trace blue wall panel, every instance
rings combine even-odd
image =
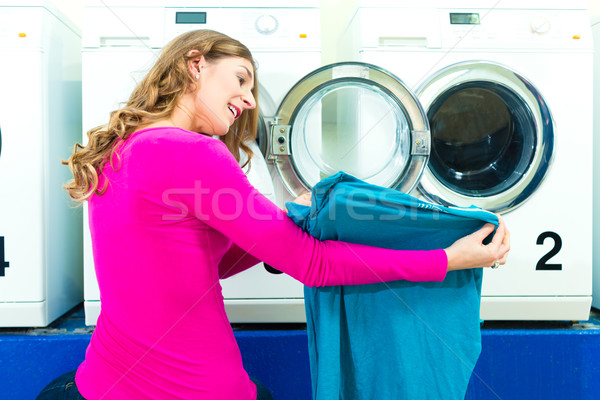
[[[520,329],[526,323],[513,323],[498,329],[483,328],[482,333],[483,350],[468,389],[466,400],[509,400],[532,399],[557,400],[594,400],[600,398],[600,322],[596,315],[590,322],[547,329],[548,324],[539,324],[534,328]],[[34,399],[36,394],[49,382],[60,374],[76,368],[83,359],[90,338],[89,329],[84,328],[82,320],[70,321],[71,327],[55,329],[10,331],[0,328],[0,399],[21,400]],[[245,326],[234,332],[242,353],[245,367],[251,376],[261,381],[271,389],[276,400],[311,400],[306,331],[297,326],[288,326],[288,330],[251,326]]]
[[[76,368],[83,361],[90,338],[90,334],[4,334],[0,332],[0,400],[23,400],[34,399],[44,386],[58,376]],[[241,350],[245,367],[250,376],[264,383],[272,392],[276,400],[311,400],[306,330],[259,330],[257,331],[238,331],[234,333]]]
[[[279,330],[277,331],[238,331],[234,333],[242,354],[244,365],[250,376],[264,383],[271,391],[276,400],[311,400],[310,373],[308,355],[307,335],[305,330]]]
[[[595,325],[584,329],[541,329],[523,330],[519,329],[501,330],[482,330],[482,353],[471,380],[466,400],[508,400],[531,399],[558,400],[595,400],[600,398],[600,326]]]
[[[51,380],[64,373],[76,368],[84,358],[85,352],[90,339],[90,335],[0,335],[0,399],[23,400],[33,399]]]

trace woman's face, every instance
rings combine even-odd
[[[249,60],[239,57],[227,57],[209,63],[202,56],[196,66],[199,75],[197,88],[194,94],[193,108],[195,131],[211,135],[225,135],[235,120],[246,110],[256,108],[256,102],[251,91],[254,85],[254,69],[252,64]]]

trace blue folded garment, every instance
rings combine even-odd
[[[482,269],[449,272],[443,282],[416,283],[404,281],[353,286],[339,286],[320,288],[305,287],[305,299],[313,396],[314,400],[419,399],[464,399],[469,380],[481,350],[480,321],[479,317]],[[300,226],[319,240],[338,240],[394,249],[425,250],[447,247],[459,238],[477,230],[487,222],[499,225],[495,214],[476,208],[449,208],[424,202],[401,192],[368,184],[344,173],[339,173],[321,181],[312,189],[312,207],[288,203],[289,216]]]

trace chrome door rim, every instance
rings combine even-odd
[[[494,83],[503,86],[521,99],[528,108],[533,120],[536,136],[535,141],[536,145],[533,157],[526,172],[519,181],[505,191],[494,195],[481,197],[464,195],[456,192],[439,181],[429,167],[425,169],[419,185],[419,191],[430,200],[439,203],[450,206],[468,206],[473,205],[496,212],[508,212],[521,205],[535,192],[547,174],[551,163],[554,149],[554,127],[552,115],[543,97],[533,84],[521,75],[504,65],[497,63],[482,61],[463,61],[449,66],[435,73],[418,87],[416,93],[424,109],[428,112],[435,100],[445,92],[462,84],[481,81]]]
[[[289,147],[284,149],[279,140],[284,141],[287,147],[293,130],[294,120],[299,110],[305,102],[320,90],[327,86],[336,84],[341,81],[366,83],[377,86],[387,93],[397,106],[401,109],[409,124],[411,149],[409,161],[401,174],[389,187],[408,193],[416,187],[427,163],[430,149],[430,139],[429,126],[426,115],[415,95],[397,77],[385,70],[370,64],[358,62],[343,62],[325,66],[314,71],[303,78],[287,93],[278,110],[275,122],[271,130],[271,145],[269,149],[269,158],[274,161],[274,165],[286,189],[294,196],[311,189],[311,185],[307,183],[297,171]]]

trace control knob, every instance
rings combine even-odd
[[[273,33],[277,30],[278,26],[278,21],[273,15],[265,14],[258,17],[255,23],[255,26],[258,32],[262,34],[268,35]]]
[[[535,16],[530,22],[530,27],[533,33],[540,34],[544,34],[550,31],[551,26],[550,22],[546,17],[540,16]]]

